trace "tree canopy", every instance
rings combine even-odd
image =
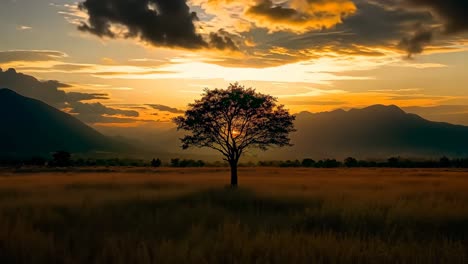
[[[289,133],[295,131],[293,123],[295,119],[283,105],[277,104],[277,99],[269,95],[262,94],[236,83],[231,85],[226,89],[205,89],[201,99],[189,105],[188,109],[183,116],[173,119],[179,129],[192,132],[181,139],[183,148],[196,147],[206,147],[214,149],[220,152],[231,167],[231,185],[237,185],[237,164],[242,154],[249,148],[256,148],[265,150],[273,146],[290,146]]]

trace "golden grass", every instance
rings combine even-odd
[[[17,172],[0,171],[0,263],[315,263],[468,263],[468,171],[427,169],[336,169],[272,168],[241,168],[239,173],[241,189],[233,190],[224,187],[228,180],[230,170],[223,168],[171,169],[128,169],[72,170],[68,172],[42,172],[33,170]]]

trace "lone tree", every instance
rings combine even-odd
[[[192,147],[207,147],[217,150],[223,155],[223,159],[229,163],[231,170],[231,186],[236,187],[238,183],[237,168],[240,157],[248,148],[258,148],[265,151],[272,146],[290,146],[289,133],[295,131],[293,123],[295,119],[282,105],[277,105],[277,99],[269,95],[258,93],[253,89],[236,84],[230,84],[227,89],[205,89],[201,99],[190,104],[184,116],[176,117],[174,121],[179,129],[191,132],[191,134],[181,138],[183,150]]]

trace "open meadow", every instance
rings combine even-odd
[[[239,189],[235,190],[225,187],[229,181],[229,168],[199,168],[195,169],[104,168],[100,169],[71,169],[67,171],[5,170],[0,171],[0,263],[277,263],[468,263],[468,170],[417,169],[359,169],[239,168]]]

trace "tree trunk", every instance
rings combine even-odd
[[[237,166],[238,165],[237,162],[233,161],[230,162],[231,174],[231,187],[236,188],[238,184]]]

